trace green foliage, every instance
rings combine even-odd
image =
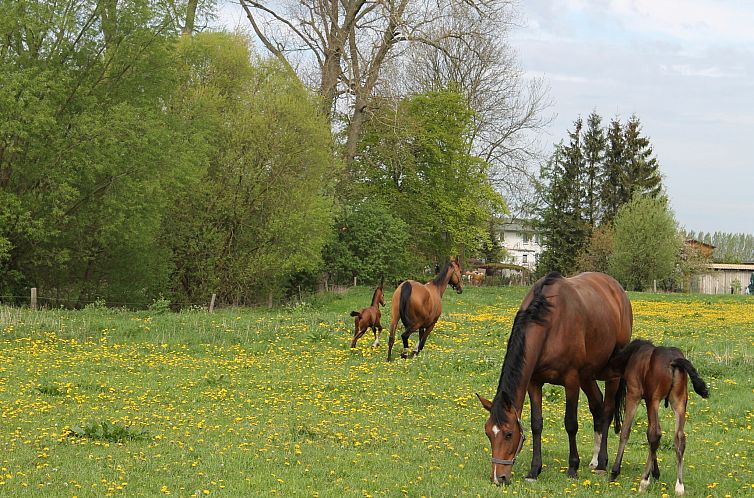
[[[545,247],[537,266],[537,274],[542,275],[553,270],[566,274],[605,267],[607,255],[611,245],[609,241],[610,225],[620,207],[629,201],[634,194],[656,197],[663,191],[658,163],[653,154],[649,139],[641,135],[640,120],[634,114],[624,125],[614,118],[607,129],[601,127],[601,117],[593,112],[588,116],[586,130],[580,117],[574,123],[574,130],[569,132],[569,144],[558,144],[550,160],[541,170],[541,182],[539,188],[544,204],[540,211],[540,226]],[[594,238],[594,230],[603,226],[605,230]]]
[[[429,260],[441,260],[452,254],[464,250],[471,254],[477,253],[489,242],[488,221],[493,214],[505,211],[504,199],[493,188],[487,176],[489,165],[471,152],[473,113],[462,95],[449,89],[422,94],[396,102],[386,100],[368,124],[351,175],[353,180],[344,196],[356,204],[366,198],[388,207],[391,212],[406,223],[412,236],[412,249]]]
[[[0,6],[0,37],[3,41],[0,56],[0,275],[6,292],[21,294],[27,286],[37,286],[72,303],[88,301],[95,295],[131,301],[144,301],[149,293],[167,283],[168,266],[157,241],[163,208],[172,201],[168,178],[182,176],[183,168],[193,160],[176,145],[181,143],[179,125],[164,109],[165,101],[175,87],[170,41],[157,27],[163,22],[147,0],[118,5],[116,17],[105,22],[99,2],[3,2]]]
[[[697,235],[694,231],[690,231],[686,233],[686,238],[697,240],[715,246],[713,252],[713,258],[715,262],[722,263],[742,263],[754,261],[754,234],[716,232],[712,233],[699,232]]]
[[[593,230],[591,237],[587,246],[579,255],[576,262],[577,268],[581,271],[596,271],[605,273],[609,272],[609,261],[614,249],[614,231],[612,225],[604,225]]]
[[[163,226],[164,240],[173,254],[175,291],[177,302],[197,302],[216,292],[220,301],[238,304],[265,301],[270,294],[281,294],[288,275],[320,267],[322,250],[331,222],[330,186],[335,172],[330,132],[325,119],[318,113],[316,104],[298,80],[275,62],[252,62],[246,38],[222,33],[207,33],[183,41],[180,48],[183,84],[182,100],[175,103],[177,112],[190,118],[200,139],[206,143],[206,169],[199,183],[185,187]]]
[[[406,274],[418,264],[409,249],[410,234],[408,225],[402,220],[394,216],[387,208],[375,203],[365,203],[351,210],[346,210],[336,218],[332,238],[324,248],[325,269],[330,275],[330,283],[349,283],[357,276],[359,282],[375,284],[384,276],[387,281],[405,278]]]
[[[129,426],[103,421],[101,422],[93,422],[83,425],[75,425],[65,430],[63,436],[102,441],[120,443],[127,441],[136,441],[149,439],[149,435],[147,431],[135,429]]]
[[[677,258],[681,251],[681,241],[674,216],[668,205],[667,199],[636,195],[633,200],[620,208],[614,222],[614,250],[609,261],[610,272],[627,290],[642,290],[651,286],[653,280],[662,280],[672,276]]]

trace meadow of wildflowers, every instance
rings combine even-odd
[[[591,419],[584,396],[579,407],[581,467],[578,480],[566,478],[567,440],[563,427],[564,395],[560,386],[545,386],[543,447],[544,469],[538,483],[523,482],[532,450],[528,441],[514,470],[514,484],[499,489],[489,482],[489,444],[482,427],[487,416],[473,393],[494,396],[512,320],[525,288],[469,288],[461,295],[447,293],[444,302],[445,312],[420,357],[386,363],[386,347],[372,348],[369,334],[350,350],[352,320],[346,313],[367,304],[373,290],[364,288],[284,310],[221,310],[212,315],[199,311],[155,314],[104,309],[31,311],[0,307],[0,496],[443,496],[593,496],[622,496],[636,492],[646,453],[646,412],[640,409],[618,483],[611,484],[588,469],[592,439]],[[690,395],[685,479],[687,496],[754,495],[754,431],[754,298],[631,294],[635,317],[634,336],[682,348],[711,387],[709,401]],[[653,496],[672,495],[675,477],[671,411],[661,409],[664,434],[659,453],[662,476],[648,491]],[[610,461],[614,456],[617,438],[611,434]],[[389,325],[389,311],[384,311],[383,326]]]

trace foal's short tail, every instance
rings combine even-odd
[[[350,316],[355,317],[360,317],[361,314],[357,311],[352,311],[350,314]]]
[[[703,379],[701,378],[696,370],[689,360],[685,358],[677,358],[671,362],[671,366],[685,371],[691,379],[694,391],[703,398],[708,398],[709,394],[707,386]]]

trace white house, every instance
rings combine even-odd
[[[497,232],[497,236],[500,243],[508,252],[509,256],[509,262],[534,270],[541,254],[543,250],[541,243],[541,236],[528,220],[507,221],[499,225]]]

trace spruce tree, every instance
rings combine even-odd
[[[662,180],[657,159],[653,155],[653,151],[649,139],[641,135],[641,127],[640,120],[636,115],[632,115],[627,122],[624,134],[625,152],[625,168],[627,180],[626,184],[627,188],[621,203],[629,202],[635,193],[655,197],[662,192]]]
[[[567,275],[576,271],[576,258],[586,245],[591,234],[587,223],[583,216],[582,202],[583,194],[582,182],[584,174],[584,159],[581,143],[581,135],[583,123],[580,117],[574,124],[574,131],[569,132],[570,143],[566,146],[560,143],[542,175],[547,184],[542,192],[546,205],[541,211],[540,229],[544,240],[545,249],[538,263],[538,273],[542,274],[555,270]]]
[[[625,150],[624,136],[621,123],[617,118],[612,118],[607,134],[605,156],[600,175],[600,198],[602,209],[602,222],[609,222],[613,220],[626,195],[624,167]]]
[[[599,193],[600,180],[599,175],[605,159],[606,143],[605,132],[601,125],[602,118],[594,111],[587,118],[587,125],[582,144],[584,163],[582,185],[584,218],[592,231],[599,221]]]

